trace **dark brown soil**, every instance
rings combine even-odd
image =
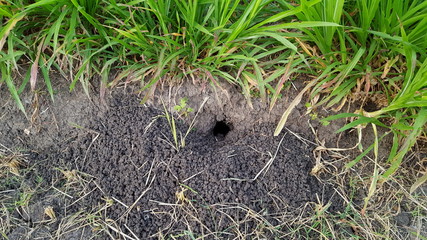
[[[163,92],[164,105],[170,110],[182,97],[189,97],[188,105],[196,110],[187,117],[180,117],[175,114],[179,139],[185,135],[190,123],[205,97],[210,97],[197,116],[196,123],[185,139],[185,146],[175,150],[171,128],[164,116],[164,109],[159,99],[150,104],[140,105],[140,97],[120,90],[107,99],[107,106],[89,101],[81,92],[67,93],[60,91],[53,104],[49,102],[49,96],[39,96],[37,115],[33,113],[32,124],[10,102],[2,105],[2,124],[0,128],[0,144],[28,154],[29,168],[24,181],[33,190],[38,192],[32,196],[25,216],[16,212],[14,217],[22,222],[8,233],[9,239],[90,239],[108,239],[112,237],[122,239],[177,238],[192,239],[202,236],[206,239],[231,239],[244,236],[248,239],[263,237],[268,239],[279,238],[290,229],[286,222],[304,215],[311,215],[316,204],[332,204],[327,211],[336,211],[342,208],[342,203],[331,186],[320,183],[310,172],[314,165],[313,150],[316,146],[302,104],[295,109],[288,122],[287,127],[279,137],[273,137],[273,132],[286,105],[298,91],[290,91],[272,112],[266,111],[267,105],[254,100],[250,109],[245,99],[232,87],[222,90],[200,90],[188,84]],[[101,236],[92,234],[90,226],[82,224],[63,224],[85,213],[92,213],[101,208],[102,220],[113,227],[100,232]],[[58,219],[53,223],[46,223],[46,214],[42,211],[49,206],[53,207]],[[332,131],[322,133],[328,144],[333,141],[333,130],[339,128],[337,124],[327,128]],[[71,180],[64,177],[64,171],[78,171],[79,180]],[[31,107],[32,98],[23,99],[29,112],[35,109]],[[345,146],[352,146],[354,138],[341,141]],[[9,197],[17,198],[21,192],[12,192]],[[35,184],[37,177],[43,179],[42,184]],[[320,123],[312,123],[315,130]],[[16,190],[22,186],[10,186]]]
[[[105,198],[111,198],[117,202],[107,210],[107,217],[117,221],[127,235],[132,234],[122,226],[127,226],[135,235],[142,239],[153,237],[176,235],[190,229],[195,236],[210,234],[209,239],[227,239],[242,231],[250,238],[254,234],[259,226],[259,220],[248,218],[248,209],[261,216],[272,226],[281,225],[275,218],[286,212],[293,214],[300,213],[305,204],[321,199],[326,203],[331,200],[334,204],[330,211],[340,206],[338,198],[334,198],[332,189],[321,184],[309,173],[313,166],[312,151],[315,146],[299,140],[289,132],[285,132],[278,137],[272,137],[275,125],[266,123],[255,126],[250,130],[227,133],[224,137],[214,136],[214,127],[204,131],[192,130],[185,140],[186,146],[177,151],[173,146],[173,138],[167,121],[161,110],[141,105],[137,98],[118,95],[113,98],[108,111],[100,117],[92,119],[90,125],[78,131],[78,135],[35,157],[39,160],[48,159],[48,164],[57,165],[65,163],[68,168],[91,174],[95,178],[93,187],[97,189],[80,202],[80,206],[88,210],[103,203]],[[183,123],[178,126],[177,132],[184,134],[189,126]],[[52,178],[52,171],[45,171],[44,178]],[[272,165],[262,171],[270,160]],[[186,199],[179,197],[180,191]],[[257,173],[262,172],[255,180]]]
[[[0,181],[0,201],[3,209],[10,209],[10,213],[0,212],[1,234],[11,239],[293,239],[312,239],[317,237],[315,231],[295,230],[303,217],[314,216],[315,208],[328,206],[327,211],[342,215],[345,205],[339,195],[354,196],[350,200],[355,207],[360,209],[366,196],[366,188],[355,186],[338,179],[334,184],[340,184],[339,190],[322,180],[339,176],[325,174],[333,168],[340,168],[353,157],[335,157],[334,165],[325,162],[328,169],[315,177],[310,174],[315,163],[313,150],[317,147],[316,142],[326,147],[351,148],[358,154],[356,147],[357,133],[351,129],[338,135],[333,133],[345,124],[345,120],[333,121],[329,126],[322,126],[318,120],[309,120],[303,102],[294,109],[281,135],[273,138],[273,132],[282,113],[304,84],[302,79],[294,81],[295,90],[289,88],[273,109],[268,112],[268,106],[254,98],[250,108],[246,99],[232,86],[198,88],[190,84],[161,89],[149,104],[139,104],[142,97],[135,94],[136,88],[117,89],[105,99],[89,99],[80,91],[68,92],[67,84],[55,87],[58,91],[53,104],[47,95],[39,94],[36,100],[32,94],[21,97],[30,117],[26,119],[10,99],[0,95],[0,150],[8,149],[27,154],[19,177],[9,174]],[[176,147],[171,128],[165,116],[165,108],[172,112],[177,124],[176,130],[178,142],[185,136],[185,146]],[[188,106],[196,110],[187,114],[179,114],[171,109],[183,98],[188,98]],[[405,230],[413,220],[409,214],[397,214],[393,220]],[[382,160],[388,156],[391,138],[381,142],[379,153]],[[364,129],[363,146],[369,146],[375,140],[371,128]],[[361,172],[371,174],[373,167],[368,164],[361,166]],[[47,208],[52,208],[56,216],[51,220],[46,213]],[[355,236],[354,228],[345,229],[349,236]],[[322,151],[322,160],[328,160],[328,151]],[[333,112],[319,112],[319,115],[329,115]],[[194,126],[189,127],[194,117],[196,121]],[[0,94],[6,90],[0,86]],[[365,108],[375,107],[368,104]]]

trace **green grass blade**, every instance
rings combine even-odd
[[[41,58],[40,61],[40,69],[41,69],[45,84],[52,101],[53,103],[54,101],[54,94],[52,86],[51,81],[49,74],[49,70],[48,67],[45,66]]]
[[[281,43],[285,46],[294,51],[297,52],[297,47],[284,37],[279,34],[270,32],[263,32],[254,34],[256,36],[267,36],[271,37],[275,39]]]
[[[0,35],[0,51],[2,50],[7,38],[11,31],[15,26],[18,22],[26,16],[26,13],[24,12],[20,12],[12,17],[5,26],[1,28]]]
[[[399,150],[396,155],[392,157],[391,161],[391,165],[387,171],[382,174],[382,181],[387,181],[391,175],[395,173],[395,172],[399,167],[400,166],[403,159],[406,154],[415,143],[419,135],[423,130],[427,121],[427,108],[423,108],[419,111],[418,115],[415,119],[412,132],[406,138],[404,142]]]
[[[15,101],[18,107],[24,114],[28,119],[28,117],[24,107],[21,101],[17,91],[12,81],[10,72],[6,65],[4,63],[0,63],[0,65],[2,76],[2,81],[5,81],[10,93],[12,97]]]
[[[303,29],[307,28],[324,27],[340,27],[341,25],[334,23],[329,22],[313,21],[305,21],[303,22],[298,22],[286,23],[268,26],[259,28],[254,30],[254,32],[275,31],[283,29]]]

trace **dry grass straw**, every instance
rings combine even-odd
[[[16,176],[20,176],[20,169],[26,166],[27,164],[27,160],[25,159],[25,155],[20,153],[14,152],[8,148],[1,144],[0,145],[0,177],[3,178],[7,177],[10,173],[16,175]]]
[[[307,229],[311,229],[318,233],[321,239],[343,239],[347,238],[358,239],[407,239],[411,236],[415,239],[424,239],[427,235],[427,192],[424,185],[420,184],[423,190],[416,191],[411,188],[415,180],[426,172],[425,157],[426,149],[415,149],[405,160],[403,165],[390,180],[378,185],[374,185],[376,176],[387,169],[384,163],[380,162],[378,153],[373,154],[372,159],[370,155],[365,156],[367,161],[362,161],[348,170],[342,167],[350,161],[354,147],[345,151],[341,149],[325,148],[324,146],[316,148],[315,152],[316,162],[315,171],[311,173],[316,176],[324,183],[333,185],[338,195],[343,199],[345,208],[343,212],[337,213],[316,210],[316,216],[300,225],[299,230],[307,231]],[[402,225],[400,218],[410,215],[407,225]],[[319,177],[322,174],[330,178]],[[374,169],[378,174],[371,174]],[[416,163],[415,167],[410,163]],[[320,205],[317,209],[323,209]]]
[[[87,210],[70,213],[62,211],[65,215],[60,218],[59,226],[53,234],[52,239],[63,239],[70,236],[79,236],[83,239],[96,239],[100,237],[112,239],[120,239],[119,236],[121,231],[114,227],[116,223],[107,216],[107,211],[114,203],[113,199],[106,197],[97,205]],[[55,177],[51,187],[57,192],[48,196],[57,199],[65,199],[65,205],[67,210],[74,205],[81,204],[82,201],[87,200],[94,191],[99,191],[105,193],[96,182],[96,179],[92,176],[76,170],[61,169],[57,169],[59,174]],[[62,187],[58,188],[54,186],[58,181],[66,180]]]
[[[0,204],[0,236],[6,237],[6,233],[10,232],[13,227],[16,226],[17,219],[11,212],[15,207],[14,200],[15,202],[16,189],[9,189],[2,184],[6,185],[8,181],[18,181],[21,177],[21,172],[22,168],[26,165],[26,161],[23,154],[16,153],[0,143],[0,177],[1,181]]]
[[[49,239],[63,239],[72,236],[79,236],[83,239],[95,239],[100,236],[108,236],[112,239],[117,239],[116,234],[112,234],[111,230],[108,226],[112,220],[109,220],[106,215],[106,211],[112,204],[111,200],[105,199],[104,203],[93,207],[88,211],[80,211],[75,213],[71,213],[66,210],[72,206],[79,203],[97,189],[89,187],[94,180],[92,176],[75,170],[61,169],[56,169],[58,174],[53,176],[53,180],[48,186],[43,185],[39,182],[35,183],[33,187],[30,187],[28,181],[38,176],[28,176],[34,172],[30,171],[23,176],[23,168],[29,166],[24,154],[16,153],[4,146],[0,144],[0,156],[1,166],[0,170],[2,182],[0,197],[0,234],[5,240],[16,229],[23,228],[22,238],[31,239],[35,236],[34,233],[37,232],[37,236],[43,236]],[[42,193],[44,201],[50,199],[56,199],[65,205],[65,209],[59,209],[54,206],[49,205],[43,206],[43,219],[40,221],[33,221],[31,229],[27,229],[27,224],[25,219],[30,219],[35,204],[43,200],[34,196]],[[40,230],[58,221],[58,227],[52,231],[39,231]],[[9,189],[11,182],[17,189]],[[59,183],[65,180],[65,184]]]

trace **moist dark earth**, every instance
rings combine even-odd
[[[191,119],[175,115],[177,139],[179,146],[175,143],[170,124],[166,119],[164,108],[140,103],[140,98],[134,95],[116,93],[108,102],[107,110],[92,108],[83,111],[78,108],[73,111],[87,114],[81,125],[71,122],[72,130],[59,131],[51,136],[33,136],[32,140],[10,121],[3,129],[9,129],[2,137],[5,144],[16,145],[19,141],[27,151],[32,173],[27,181],[31,182],[35,175],[42,177],[45,191],[33,197],[39,200],[31,205],[27,217],[28,226],[11,229],[8,238],[13,239],[49,239],[56,234],[57,239],[107,239],[113,238],[142,239],[177,238],[192,239],[202,236],[206,239],[231,239],[244,236],[249,240],[257,237],[278,238],[289,229],[282,223],[312,213],[316,203],[324,204],[332,203],[329,211],[340,209],[342,204],[330,186],[321,184],[310,172],[314,166],[313,151],[315,147],[310,137],[285,130],[277,137],[273,137],[275,122],[261,122],[245,127],[245,122],[231,121],[237,117],[200,115],[200,119],[219,119],[211,123],[188,127]],[[60,228],[64,226],[65,216],[92,213],[97,216],[101,215],[110,228],[95,234],[88,225],[72,228],[59,235]],[[59,218],[55,223],[44,224],[46,217],[42,210],[51,205]],[[60,114],[56,118],[61,126]],[[16,213],[17,218],[26,218]],[[58,191],[65,188],[68,192]]]
[[[299,79],[282,97],[273,109],[268,112],[268,105],[253,98],[251,107],[236,87],[230,86],[223,88],[197,87],[190,83],[167,89],[163,87],[149,104],[140,104],[142,97],[129,87],[119,87],[108,93],[106,99],[99,99],[97,94],[89,99],[80,89],[69,94],[67,85],[59,84],[54,103],[48,95],[41,92],[23,94],[22,99],[28,114],[26,119],[7,95],[0,94],[0,155],[24,155],[19,164],[20,176],[13,175],[0,161],[0,225],[2,237],[9,239],[294,239],[314,239],[318,233],[306,231],[311,227],[298,229],[308,219],[315,220],[316,213],[325,210],[341,216],[345,203],[340,196],[352,193],[346,182],[336,185],[332,168],[343,168],[342,155],[329,155],[325,148],[353,149],[357,140],[356,131],[346,131],[339,135],[333,133],[345,124],[345,120],[335,121],[325,127],[317,120],[310,120],[302,101],[289,117],[286,127],[279,136],[273,138],[273,132],[284,110],[304,86],[304,79]],[[187,115],[174,112],[172,108],[184,98],[188,99],[187,104],[195,110]],[[408,214],[400,214],[395,217],[404,234],[412,220]],[[366,192],[356,186],[357,193],[352,203],[361,208]],[[325,171],[316,172],[316,177],[311,174],[317,160],[326,163]],[[379,150],[379,156],[387,156],[391,145],[384,140]],[[164,111],[173,112],[177,130],[172,130]],[[363,146],[373,143],[374,136],[368,129],[363,139]],[[6,92],[5,86],[0,86],[0,93]],[[346,228],[345,232],[352,234],[354,229]],[[327,164],[338,158],[333,167]],[[367,166],[369,175],[372,169]]]
[[[233,131],[232,123],[227,124],[222,122],[207,131],[192,129],[185,139],[185,147],[176,149],[170,126],[162,111],[141,104],[133,97],[116,96],[111,102],[109,110],[102,116],[94,119],[78,135],[67,140],[45,154],[37,154],[33,156],[39,160],[48,159],[50,164],[65,162],[69,170],[74,169],[94,176],[92,186],[95,190],[78,204],[88,212],[92,206],[102,205],[106,198],[113,199],[114,203],[106,212],[107,217],[117,221],[127,235],[135,235],[142,239],[153,237],[177,235],[186,230],[191,231],[194,236],[208,235],[207,239],[227,239],[242,233],[248,237],[252,237],[260,226],[259,217],[263,218],[273,226],[279,225],[277,217],[281,217],[283,213],[298,214],[307,202],[316,202],[322,198],[325,202],[332,201],[333,190],[319,183],[317,179],[309,174],[313,166],[312,151],[315,146],[298,139],[288,131],[277,137],[272,137],[275,126],[271,124],[262,124],[250,130],[231,134],[223,129]],[[184,135],[189,127],[177,118],[178,126],[177,133]],[[50,170],[43,173],[45,179],[53,178]],[[332,207],[340,206],[338,202]]]

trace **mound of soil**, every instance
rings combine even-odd
[[[331,201],[333,191],[320,183],[309,173],[313,167],[312,151],[315,146],[300,140],[288,131],[277,137],[272,137],[275,125],[267,123],[256,125],[251,130],[243,131],[235,130],[232,123],[224,121],[207,130],[202,131],[191,129],[188,136],[184,137],[189,126],[177,118],[178,142],[185,137],[185,146],[177,149],[170,126],[162,111],[139,103],[135,97],[122,96],[118,95],[112,99],[109,109],[102,115],[91,120],[89,126],[80,130],[78,136],[58,145],[35,158],[48,160],[53,165],[63,162],[71,169],[90,174],[96,178],[92,186],[95,190],[80,202],[79,206],[89,211],[95,206],[103,205],[106,199],[112,199],[114,203],[107,211],[107,217],[116,221],[124,233],[144,239],[162,236],[174,236],[191,231],[192,236],[209,235],[208,239],[220,238],[222,239],[243,234],[249,237],[256,233],[261,224],[280,225],[279,218],[286,216],[290,218],[297,216],[308,202],[318,202],[318,198],[326,202]],[[52,171],[44,171],[45,179],[51,179]],[[340,203],[336,202],[332,208],[338,207]]]

